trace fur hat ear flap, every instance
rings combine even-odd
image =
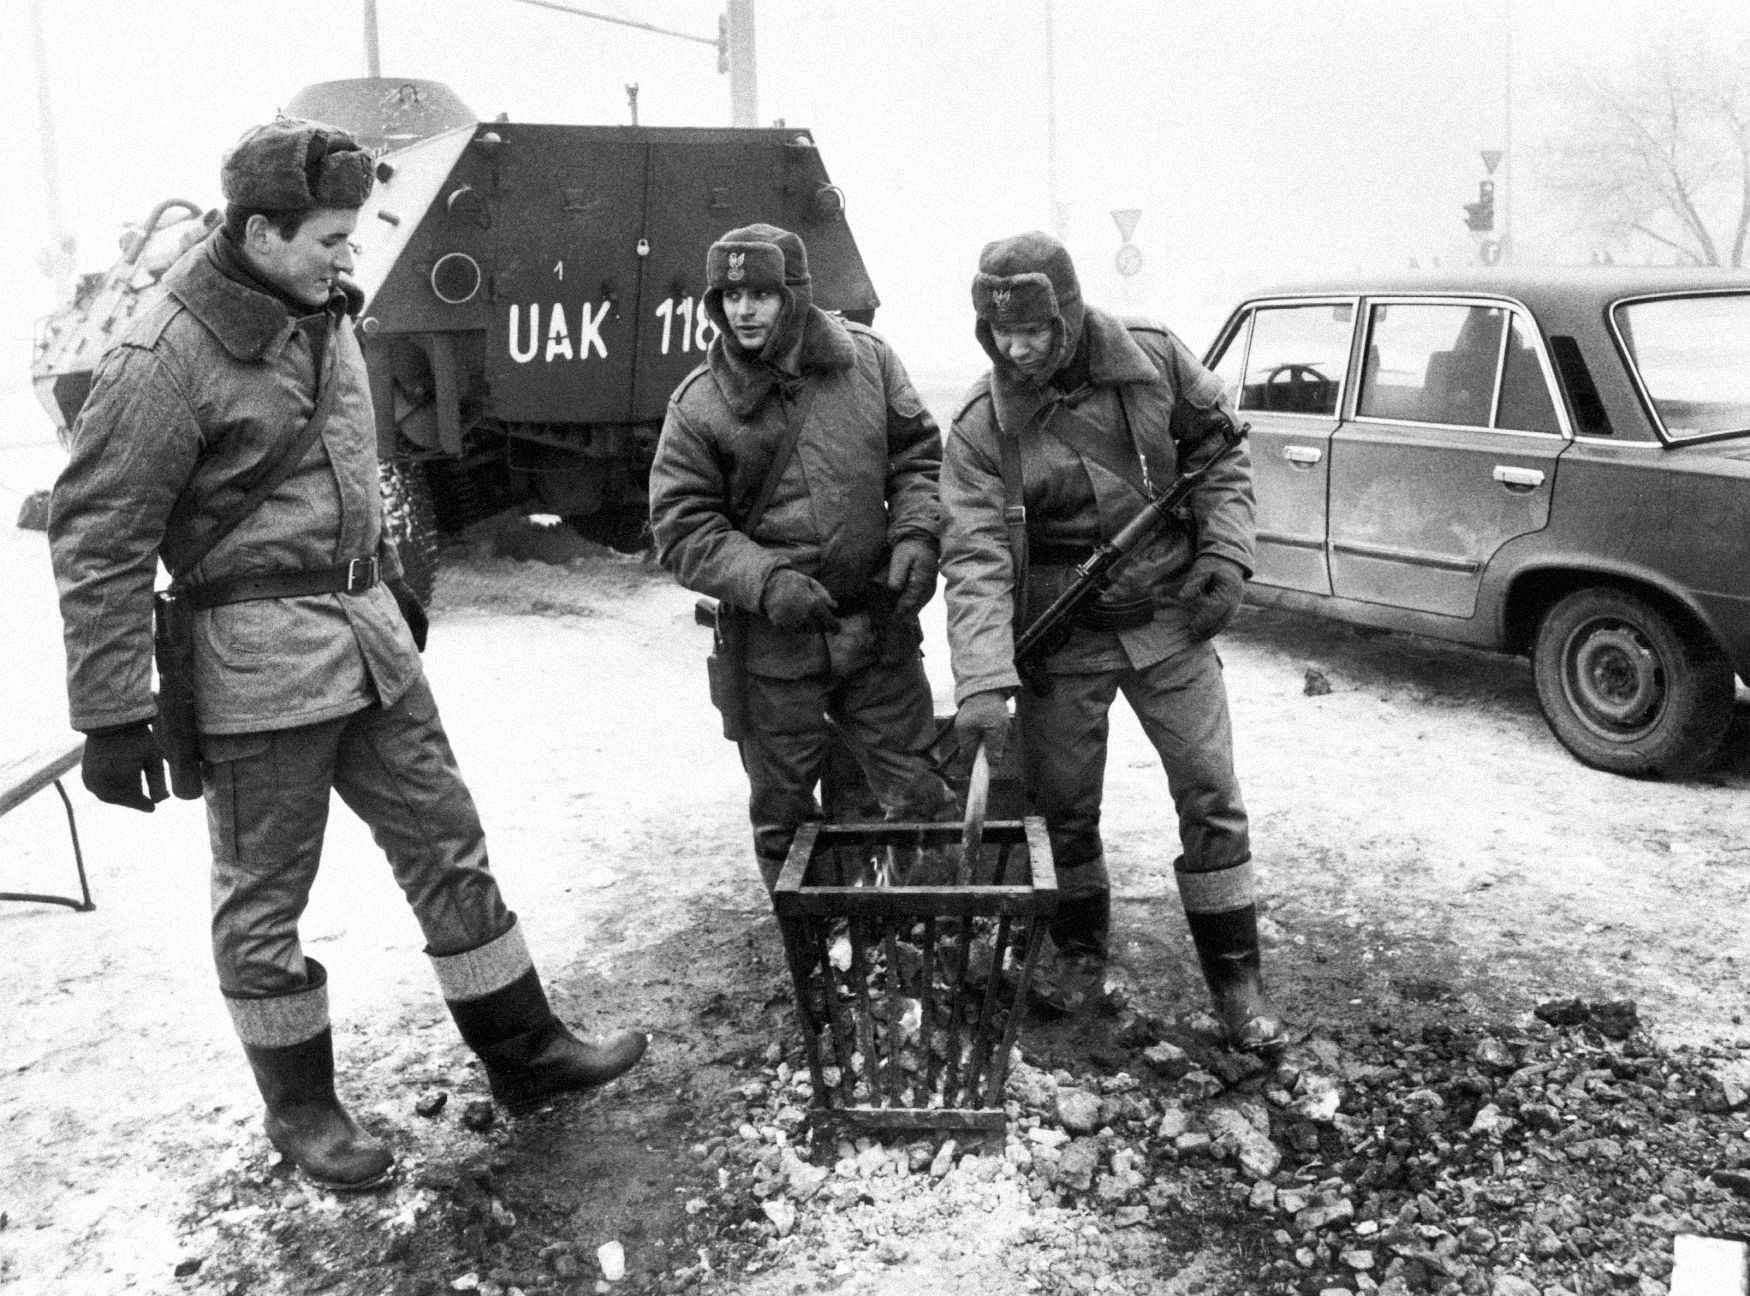
[[[358,209],[369,195],[374,178],[372,161],[349,133],[307,120],[285,118],[248,130],[222,161],[221,187],[228,204],[274,211],[301,211],[322,207]]]
[[[707,252],[706,279],[707,288],[721,291],[736,288],[777,292],[784,288],[784,256],[781,249],[769,242],[740,242],[720,241],[711,245]]]
[[[363,205],[375,182],[370,156],[356,146],[332,147],[322,160],[312,196],[316,207],[355,209]]]
[[[975,275],[972,287],[972,301],[977,316],[995,327],[1010,328],[1047,324],[1058,318],[1060,313],[1056,294],[1050,278],[1040,271],[1005,276],[981,272]]]

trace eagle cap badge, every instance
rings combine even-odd
[[[746,271],[745,267],[746,253],[742,252],[729,252],[728,260],[727,278],[731,281],[741,281],[746,279]]]

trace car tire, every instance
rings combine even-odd
[[[435,586],[437,559],[440,538],[431,489],[423,465],[416,461],[379,461],[379,477],[383,508],[383,534],[397,546],[406,583],[423,604],[429,605]]]
[[[1731,718],[1734,690],[1733,668],[1708,641],[1641,597],[1615,588],[1586,588],[1565,596],[1541,619],[1533,652],[1533,672],[1542,711],[1554,734],[1581,762],[1598,769],[1630,776],[1682,776],[1703,769],[1717,753]]]

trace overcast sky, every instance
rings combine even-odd
[[[1549,84],[1576,66],[1611,70],[1673,21],[1733,40],[1744,33],[1743,3],[1617,0],[1055,0],[1058,193],[1089,300],[1166,319],[1200,349],[1235,296],[1260,282],[1331,270],[1464,261],[1475,253],[1460,212],[1484,174],[1480,150],[1505,147],[1508,32],[1511,28],[1516,238],[1522,253],[1583,260],[1588,247],[1538,197],[1538,152],[1560,118]],[[983,242],[1028,228],[1048,228],[1045,0],[756,1],[761,118],[812,128],[884,302],[877,323],[920,379],[971,379],[982,359],[971,340],[968,284]],[[218,158],[245,126],[267,119],[303,84],[364,73],[361,0],[41,0],[62,192],[84,270],[108,265],[121,227],[170,195],[216,204]],[[629,121],[624,85],[637,82],[644,125],[727,125],[729,92],[711,49],[503,0],[378,0],[384,74],[444,80],[483,118],[617,124]],[[14,197],[0,207],[0,240],[11,253],[0,276],[0,412],[16,421],[28,362],[28,322],[53,302],[37,258],[49,238],[26,0],[0,3],[0,48],[6,53],[0,157]],[[582,6],[714,36],[719,0],[576,0]],[[1128,280],[1116,274],[1114,209],[1138,209],[1143,272]]]

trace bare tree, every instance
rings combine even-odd
[[[1545,185],[1575,215],[1579,226],[1622,244],[1651,243],[1688,264],[1744,266],[1750,242],[1750,85],[1743,48],[1724,49],[1691,36],[1663,41],[1648,50],[1629,73],[1615,78],[1581,74],[1556,87],[1566,108],[1566,127],[1547,147]]]

